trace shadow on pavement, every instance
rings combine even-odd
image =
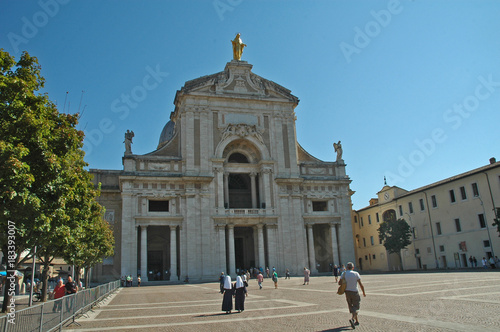
[[[219,316],[229,315],[231,314],[227,314],[223,312],[219,313],[213,314],[206,314],[193,316],[196,318],[208,317]],[[232,312],[232,314],[236,313],[238,312]]]
[[[340,327],[332,329],[325,330],[319,331],[317,332],[335,332],[353,330],[350,326],[343,326],[345,327]]]

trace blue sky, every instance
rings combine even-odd
[[[82,112],[79,128],[86,132],[85,148],[90,168],[121,169],[124,134],[128,128],[136,133],[131,151],[139,155],[155,150],[162,129],[174,108],[174,94],[188,80],[221,71],[232,56],[230,41],[238,31],[247,45],[241,58],[253,65],[253,72],[291,90],[298,98],[296,130],[299,143],[310,153],[321,160],[335,161],[333,142],[342,141],[346,170],[352,181],[354,209],[361,209],[383,187],[385,175],[388,183],[410,190],[487,164],[490,157],[500,158],[499,148],[500,136],[500,1],[437,1],[416,0],[384,1],[257,1],[251,0],[163,1],[104,1],[52,0],[30,1],[0,0],[0,46],[17,58],[25,50],[39,59],[46,82],[45,90],[62,112]]]

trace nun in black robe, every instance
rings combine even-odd
[[[233,296],[233,290],[231,280],[231,278],[228,274],[224,279],[223,299],[222,306],[222,311],[227,313],[231,313],[231,311],[233,308],[232,300]]]
[[[235,289],[235,309],[239,312],[240,312],[244,311],[244,306],[245,298],[247,291],[244,282],[240,276],[238,276],[236,280]]]

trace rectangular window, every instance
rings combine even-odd
[[[412,229],[413,239],[417,239],[417,232],[416,227],[412,227]]]
[[[374,259],[376,259],[376,255],[374,253],[372,256],[372,259],[376,260]]]
[[[420,252],[418,248],[415,249],[415,254],[419,254]]]
[[[419,202],[420,206],[420,210],[423,211],[425,210],[424,200],[422,199],[420,199]]]
[[[369,214],[368,219],[369,224],[371,224],[372,223],[371,218],[371,214],[370,216]]]
[[[488,240],[484,240],[483,243],[483,247],[485,248],[489,248],[490,246],[490,241]]]
[[[313,210],[314,212],[323,211],[327,211],[327,202],[325,201],[313,201],[312,204]]]
[[[363,218],[362,216],[360,222],[362,228],[364,226],[363,219]]]
[[[472,189],[474,197],[478,197],[479,195],[479,193],[477,183],[472,183]]]
[[[450,199],[451,203],[455,203],[456,201],[455,197],[454,190],[450,190],[449,192],[450,196]]]
[[[379,244],[382,244],[382,238],[381,240],[379,236]]]
[[[358,221],[357,216],[354,216],[354,222],[357,223]]]
[[[366,254],[365,256],[365,260],[368,260],[368,256]]]
[[[370,236],[370,240],[372,247],[374,244],[374,237],[372,236]]]
[[[363,246],[366,247],[366,240],[367,239],[363,238]]]
[[[432,248],[431,247],[427,247],[427,253],[430,254],[432,253]]]
[[[410,214],[413,213],[413,207],[412,202],[409,202],[408,205]]]
[[[431,197],[432,207],[435,208],[437,207],[437,200],[435,195],[432,195]]]
[[[483,214],[479,214],[478,216],[480,225],[480,228],[486,228],[486,222]]]
[[[440,222],[436,222],[436,231],[437,235],[441,235],[442,234]]]
[[[455,221],[456,229],[457,232],[461,232],[461,229],[460,220],[458,219],[453,220]]]
[[[148,207],[148,211],[151,212],[168,212],[169,210],[169,201],[167,200],[149,200],[148,203],[149,203]]]
[[[378,224],[380,222],[379,215],[380,214],[376,213],[376,220]]]
[[[403,216],[403,212],[402,205],[399,205],[399,212],[400,216]]]
[[[445,245],[441,245],[439,246],[440,252],[444,252],[445,251],[444,246]]]
[[[466,191],[464,186],[460,187],[461,198],[462,200],[466,200],[467,198]]]

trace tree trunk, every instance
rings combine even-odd
[[[84,278],[85,280],[85,285],[86,289],[90,289],[90,267],[86,267],[85,270]]]
[[[48,283],[49,275],[48,275],[50,264],[50,260],[45,259],[43,263],[43,267],[41,279],[42,281],[42,285],[41,296],[42,302],[46,302],[47,300]]]
[[[403,263],[402,258],[401,252],[402,251],[398,252],[399,262],[400,260],[401,271],[404,271]]]
[[[19,254],[17,254],[15,261],[15,268],[11,267],[9,261],[7,261],[8,257],[8,253],[7,246],[5,246],[2,251],[4,257],[6,261],[6,277],[4,281],[2,277],[3,288],[4,290],[4,295],[2,307],[2,313],[6,313],[9,309],[9,305],[11,302],[12,297],[15,293],[15,287],[13,292],[10,288],[11,280],[14,280],[15,284],[17,281],[15,275],[15,270],[16,272],[19,262]]]
[[[9,292],[10,284],[9,277],[13,276],[16,273],[14,272],[7,271],[5,280],[2,280],[3,285],[4,289],[4,298],[2,308],[2,313],[7,313],[8,309],[8,305],[11,301],[12,296],[12,292],[10,290]],[[15,280],[15,275],[14,278]]]
[[[78,266],[73,265],[74,273],[75,277],[74,279],[77,286],[78,288],[80,284],[80,267]]]

